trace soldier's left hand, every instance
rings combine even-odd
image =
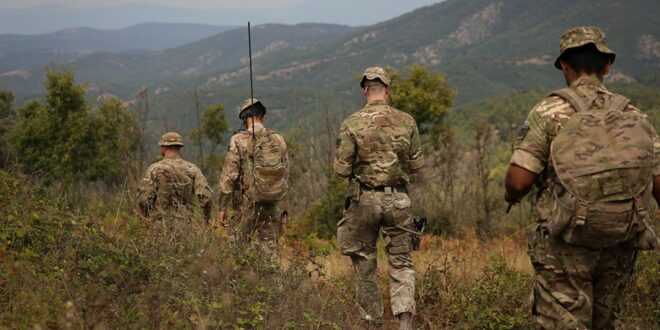
[[[220,223],[223,227],[227,227],[228,225],[228,216],[226,211],[225,210],[221,210],[219,214],[218,219]]]

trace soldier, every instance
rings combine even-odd
[[[505,180],[505,199],[510,203],[517,203],[527,194],[534,182],[538,188],[535,216],[537,221],[535,232],[530,238],[529,254],[534,270],[534,282],[532,311],[537,327],[543,329],[613,329],[625,289],[634,273],[637,251],[654,248],[658,241],[648,223],[648,210],[651,194],[660,202],[660,145],[653,127],[646,116],[624,97],[607,90],[602,82],[615,59],[615,52],[606,46],[604,33],[596,27],[577,27],[564,32],[560,42],[560,53],[554,66],[562,71],[569,87],[554,92],[542,100],[531,110],[520,133]]]
[[[191,219],[193,212],[193,202],[196,197],[200,204],[205,221],[210,220],[212,201],[212,191],[208,185],[207,180],[197,166],[180,158],[180,150],[183,146],[182,137],[176,132],[164,133],[159,142],[163,159],[151,165],[146,172],[140,184],[138,194],[138,205],[142,215],[153,220],[160,220],[165,218],[186,219]]]
[[[277,244],[285,212],[278,210],[288,190],[288,159],[286,143],[282,136],[264,127],[265,107],[259,100],[248,98],[239,107],[239,117],[244,123],[245,129],[232,136],[224,163],[220,181],[219,220],[224,226],[228,225],[228,218],[227,209],[231,204],[235,212],[232,218],[238,221],[235,233],[239,242],[248,243],[255,233],[259,235],[259,249],[273,258],[277,256]]]
[[[394,317],[399,320],[401,329],[412,329],[412,318],[415,308],[414,294],[415,288],[415,275],[411,254],[414,240],[419,238],[415,230],[410,201],[407,189],[411,174],[418,173],[424,164],[418,128],[413,117],[392,107],[387,104],[390,82],[387,73],[381,67],[370,67],[365,70],[360,85],[367,104],[359,111],[345,119],[340,129],[334,166],[335,172],[340,176],[349,178],[350,194],[345,203],[344,216],[338,224],[338,243],[342,254],[350,257],[357,275],[357,303],[362,316],[368,323],[377,325],[383,322],[383,308],[376,282],[376,242],[381,230],[385,241],[389,265],[391,306]]]

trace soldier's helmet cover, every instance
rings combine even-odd
[[[184,146],[182,138],[180,134],[175,132],[169,132],[164,134],[163,134],[160,139],[159,144],[161,146],[178,146],[182,147]]]
[[[565,51],[569,49],[583,46],[588,44],[592,44],[602,53],[609,55],[611,58],[611,62],[613,63],[616,55],[614,51],[607,46],[605,33],[597,27],[585,26],[571,28],[562,34],[560,41],[560,54],[555,61],[554,65],[557,69],[561,69],[560,61]]]
[[[366,80],[373,80],[378,79],[384,84],[389,87],[391,83],[391,81],[385,69],[378,67],[368,67],[364,72],[361,77],[360,86],[364,87]]]
[[[255,98],[248,98],[242,102],[238,108],[238,112],[239,118],[241,118],[241,114],[246,110],[252,107],[253,106],[260,106],[263,110],[265,114],[266,109],[262,102],[259,100]]]

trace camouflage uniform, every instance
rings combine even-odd
[[[234,209],[233,222],[237,224],[233,231],[237,240],[244,243],[250,242],[254,234],[258,234],[259,240],[259,246],[261,250],[273,256],[277,255],[277,243],[282,228],[282,222],[280,208],[282,203],[258,203],[253,201],[253,189],[252,157],[254,141],[252,128],[239,132],[232,136],[224,163],[219,185],[220,193],[220,210],[226,210],[230,205]],[[254,123],[254,134],[258,135],[269,132],[283,150],[286,150],[286,143],[282,136],[269,130],[259,123]],[[251,106],[252,102],[248,98],[239,108],[240,113]],[[288,173],[288,156],[284,156],[283,162]],[[254,104],[260,101],[255,99]]]
[[[351,180],[351,196],[347,203],[343,218],[338,224],[338,243],[342,254],[350,256],[357,275],[357,302],[363,319],[377,323],[382,323],[383,308],[376,282],[376,243],[381,230],[385,241],[389,266],[391,307],[394,315],[414,311],[415,273],[411,256],[414,227],[410,200],[406,188],[410,174],[418,172],[424,163],[418,129],[412,116],[389,106],[384,101],[368,102],[363,108],[346,119],[340,129],[334,166],[336,173]],[[379,76],[366,79],[372,80],[384,76],[387,85],[386,73],[382,71]]]
[[[183,219],[190,220],[193,215],[193,202],[196,197],[199,202],[206,221],[210,218],[212,199],[212,192],[203,173],[193,164],[184,160],[177,156],[169,156],[151,165],[146,172],[140,184],[138,192],[138,205],[143,215],[156,220],[167,218]],[[182,140],[179,134],[171,132],[163,135],[159,144],[163,146],[183,146]]]
[[[601,329],[612,328],[620,310],[620,305],[625,289],[633,274],[637,254],[635,249],[628,244],[622,244],[600,249],[593,249],[566,243],[559,237],[554,238],[549,235],[547,223],[552,210],[552,190],[563,188],[556,184],[556,174],[550,159],[550,146],[560,128],[576,112],[569,102],[558,96],[551,95],[545,98],[532,109],[520,133],[519,140],[512,157],[511,163],[538,174],[537,184],[540,188],[537,197],[535,216],[537,220],[537,227],[530,239],[529,255],[535,271],[534,280],[532,312],[538,327],[544,329]],[[593,109],[603,109],[615,95],[607,90],[596,77],[580,77],[569,85]],[[561,50],[583,45],[589,42],[595,43],[601,52],[614,54],[604,43],[604,36],[600,30],[593,28],[576,28],[566,32],[562,38]],[[660,145],[655,137],[656,165],[652,175],[660,175]],[[625,110],[648,120],[642,112],[629,104]]]

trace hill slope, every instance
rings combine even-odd
[[[451,84],[458,89],[456,104],[460,106],[506,93],[524,90],[545,90],[562,86],[564,80],[551,64],[558,52],[558,40],[563,31],[577,25],[594,25],[602,27],[608,35],[609,44],[618,54],[611,81],[633,82],[649,77],[660,76],[660,24],[656,14],[660,12],[660,2],[640,0],[620,1],[558,0],[550,2],[542,0],[448,0],[435,5],[424,7],[394,19],[371,26],[359,28],[319,24],[286,25],[272,24],[257,26],[253,31],[254,72],[257,96],[265,98],[275,114],[313,116],[324,102],[348,108],[359,105],[360,98],[356,83],[357,77],[364,68],[371,65],[391,66],[399,70],[416,63],[425,64],[446,74]],[[105,90],[126,98],[132,97],[139,86],[146,84],[157,94],[154,100],[160,114],[174,114],[182,111],[182,94],[196,86],[208,89],[206,101],[222,102],[231,107],[247,94],[248,71],[246,66],[247,34],[244,28],[225,32],[193,43],[162,51],[132,54],[97,53],[76,60],[78,80],[99,83]],[[23,100],[40,94],[40,68],[15,72],[0,72],[0,88],[7,87],[19,92],[18,99]],[[187,117],[182,113],[180,122],[186,123]]]
[[[0,71],[9,71],[44,66],[51,62],[66,62],[96,52],[118,52],[167,49],[189,43],[226,31],[234,27],[197,24],[163,23],[146,23],[115,30],[103,30],[88,28],[74,28],[41,35],[26,35],[10,34],[0,35]]]
[[[570,0],[547,1],[539,0],[474,0],[470,1],[450,0],[439,4],[422,8],[398,18],[372,26],[344,38],[315,49],[292,49],[261,60],[257,69],[261,74],[259,78],[274,86],[290,84],[329,86],[338,91],[353,87],[355,74],[367,66],[375,64],[403,68],[415,63],[424,63],[447,74],[450,82],[459,89],[458,102],[462,103],[508,91],[560,85],[561,81],[551,64],[558,52],[558,40],[563,31],[576,25],[594,25],[602,27],[608,35],[608,42],[619,54],[612,77],[616,80],[631,81],[660,72],[660,21],[655,15],[660,12],[660,2],[637,0],[628,1],[606,0],[596,3],[585,0],[574,1]],[[241,70],[237,70],[207,77],[207,83],[211,85],[215,83],[231,84],[231,80],[218,78],[241,76]]]
[[[75,62],[78,80],[97,83],[108,87],[110,92],[127,97],[139,86],[146,84],[159,84],[162,90],[177,89],[182,81],[211,72],[219,72],[238,66],[245,67],[248,52],[247,31],[244,27],[217,34],[185,45],[158,51],[122,53],[98,52],[84,56],[77,56]],[[327,24],[301,24],[295,25],[267,24],[254,27],[253,48],[253,57],[256,59],[283,48],[303,49],[312,45],[343,36],[355,29],[347,26]],[[11,66],[9,62],[0,66],[0,88],[8,88],[18,92],[17,98],[21,100],[38,95],[42,89],[41,84],[43,67],[48,63],[40,62],[31,66]],[[22,56],[6,56],[22,63],[33,57],[40,57],[39,52],[27,52]],[[54,62],[65,63],[74,59],[65,55],[58,58],[53,58]]]

